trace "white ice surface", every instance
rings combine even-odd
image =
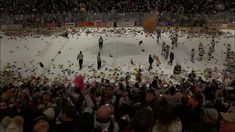
[[[52,78],[63,74],[58,65],[63,65],[63,69],[69,69],[75,72],[68,77],[73,78],[76,73],[86,74],[94,74],[87,66],[91,66],[96,69],[96,58],[98,51],[98,42],[99,36],[103,36],[104,42],[103,50],[101,52],[101,57],[103,62],[101,71],[107,73],[104,68],[120,67],[125,71],[132,71],[140,65],[146,69],[148,68],[148,58],[149,54],[155,54],[159,57],[162,64],[158,68],[154,62],[153,71],[164,71],[165,74],[170,75],[173,73],[173,68],[176,63],[180,63],[185,71],[191,71],[191,69],[198,71],[202,71],[208,67],[212,68],[216,66],[220,69],[224,68],[223,64],[225,60],[225,58],[226,44],[230,43],[234,51],[234,30],[222,30],[225,32],[231,32],[233,37],[227,38],[223,36],[215,38],[216,44],[214,56],[218,59],[218,62],[214,59],[208,63],[207,55],[205,55],[202,62],[190,63],[190,53],[192,48],[198,49],[198,44],[201,42],[204,46],[207,52],[212,38],[198,37],[187,39],[187,35],[178,38],[178,48],[174,48],[175,55],[175,59],[172,66],[167,65],[167,63],[161,55],[161,45],[163,41],[171,46],[169,35],[169,33],[163,33],[159,45],[156,41],[156,36],[144,36],[147,34],[139,34],[134,36],[130,33],[126,33],[125,35],[120,37],[110,32],[108,35],[100,33],[92,33],[88,35],[84,33],[72,36],[68,39],[61,37],[53,37],[55,36],[39,38],[28,37],[26,38],[9,39],[5,35],[1,40],[1,69],[3,70],[8,63],[10,63],[20,67],[24,75],[29,75],[33,74],[30,70],[36,69],[36,73],[45,75]],[[76,59],[79,51],[82,51],[84,55],[84,62],[83,69],[80,71],[78,67],[78,62]],[[136,65],[134,67],[129,63],[132,58]],[[39,62],[44,63],[44,69],[39,66]],[[144,43],[140,46],[137,46],[142,39]],[[144,71],[145,76],[149,74],[149,71]],[[145,52],[141,52],[144,48]],[[57,53],[61,50],[61,54]],[[109,57],[110,53],[113,57]],[[71,67],[68,65],[73,63]],[[46,72],[50,69],[50,73]],[[53,62],[50,61],[54,58]],[[95,30],[94,28],[89,30]],[[50,74],[54,72],[54,75]],[[68,75],[66,72],[64,75]]]

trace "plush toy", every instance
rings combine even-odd
[[[204,71],[204,78],[207,80],[212,77],[212,69],[210,68],[206,68]]]
[[[158,68],[161,64],[161,62],[159,58],[159,57],[154,54],[153,58],[156,60],[156,65]]]
[[[2,121],[2,125],[5,129],[5,132],[23,132],[23,127],[24,121],[23,117],[19,116],[16,116],[12,118],[8,116],[6,117],[4,117]]]
[[[48,121],[50,121],[54,120],[55,116],[55,112],[53,108],[49,108],[44,111],[43,112],[43,113],[47,118]]]
[[[79,76],[76,76],[74,81],[73,81],[75,85],[76,86],[80,88],[78,89],[82,89],[80,90],[84,89],[85,84],[84,83],[84,77],[81,75],[77,75]]]
[[[44,68],[44,64],[41,62],[39,62],[40,67],[43,68]]]

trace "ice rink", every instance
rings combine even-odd
[[[203,35],[192,37],[185,33],[180,31],[180,36],[178,39],[178,46],[173,50],[175,54],[175,59],[172,66],[167,64],[169,60],[165,60],[161,54],[162,43],[164,42],[171,46],[170,36],[169,32],[163,32],[159,44],[156,40],[156,35],[147,35],[140,29],[136,28],[136,30],[140,30],[138,33],[134,33],[130,30],[126,29],[125,32],[117,29],[117,34],[116,30],[108,32],[103,32],[103,29],[96,29],[92,28],[88,29],[91,33],[88,34],[84,31],[79,31],[74,35],[69,34],[69,39],[62,37],[56,37],[56,36],[36,38],[32,37],[9,39],[9,37],[3,35],[1,42],[1,69],[17,69],[27,76],[36,73],[39,75],[42,74],[49,77],[55,77],[59,75],[65,75],[72,79],[76,73],[86,74],[89,79],[90,74],[99,76],[100,72],[103,72],[109,74],[115,68],[121,68],[120,72],[132,71],[139,66],[144,69],[143,73],[147,76],[151,74],[148,70],[148,58],[149,54],[158,56],[161,62],[159,67],[156,66],[156,61],[155,59],[152,72],[164,74],[167,76],[173,74],[173,69],[176,63],[181,64],[183,69],[190,72],[193,69],[198,72],[202,72],[205,68],[210,67],[208,68],[218,67],[221,71],[224,67],[226,47],[228,43],[232,45],[232,49],[234,52],[234,30],[223,30],[226,34],[219,37],[215,38],[216,43],[214,57],[211,61],[208,61],[207,53],[212,39],[212,37]],[[193,47],[196,51],[196,58],[198,58],[198,52],[197,52],[199,43],[202,43],[206,52],[202,62],[197,61],[193,64],[190,60],[191,50]],[[103,50],[101,51],[102,67],[101,71],[96,71],[97,67],[97,53],[99,52],[98,45],[98,40],[101,35],[104,40]],[[77,56],[80,50],[84,55],[83,69],[79,71]],[[40,67],[39,62],[43,62],[44,68]],[[135,65],[130,64],[130,60],[133,60]],[[139,47],[139,43],[142,39],[143,43]]]

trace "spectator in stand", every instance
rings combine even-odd
[[[134,132],[147,132],[151,131],[154,121],[153,115],[152,112],[151,112],[148,110],[142,110],[135,113],[137,114],[134,115],[132,123],[131,122],[132,130]]]
[[[105,104],[101,106],[96,110],[96,112],[94,116],[94,122],[91,121],[90,123],[94,124],[95,131],[103,131],[118,132],[119,128],[117,122],[116,123],[113,113],[114,115],[114,109],[113,105],[109,104]],[[85,101],[87,105],[83,113],[90,117],[90,115],[93,115],[94,105],[87,91],[88,90],[83,90],[82,93],[85,99]]]
[[[182,129],[182,124],[180,118],[178,118],[177,114],[175,112],[174,108],[166,102],[162,102],[161,106],[160,107],[160,111],[159,116],[156,121],[154,126],[153,127],[152,132],[182,132],[183,128]]]
[[[8,116],[9,109],[7,104],[2,98],[0,101],[0,120],[2,120],[4,116]]]
[[[35,132],[49,132],[50,128],[50,126],[46,116],[42,113],[37,113],[34,118],[33,120],[33,124],[32,128],[33,126],[32,131]]]
[[[69,13],[79,13],[81,8],[85,8],[88,12],[95,13],[99,13],[116,12],[120,13],[137,12],[148,12],[156,8],[162,13],[168,12],[171,13],[177,12],[178,9],[183,9],[184,13],[192,14],[195,13],[199,13],[212,14],[223,11],[234,11],[235,7],[235,2],[231,0],[223,1],[206,1],[200,0],[195,2],[193,1],[189,1],[185,2],[180,0],[174,1],[156,1],[149,0],[145,1],[137,0],[133,1],[133,0],[126,1],[122,0],[118,1],[119,2],[113,0],[107,1],[102,0],[98,1],[97,0],[91,1],[78,1],[62,0],[58,1],[34,0],[36,1],[26,0],[22,1],[18,0],[5,0],[0,2],[0,11],[5,14],[14,15],[28,15],[32,16],[46,14],[58,14]]]
[[[152,90],[147,91],[145,98],[146,104],[148,109],[149,108],[151,111],[153,103],[156,95],[155,96],[155,91],[151,89]]]
[[[197,112],[194,108],[189,105],[188,100],[186,97],[182,97],[181,100],[181,104],[178,108],[178,111],[177,111],[179,114],[179,116],[182,122],[183,130],[187,130],[186,131],[188,130],[190,125],[196,122],[198,117],[197,116]]]
[[[224,113],[222,112],[220,113],[222,117],[221,121],[220,122],[220,132],[234,132],[235,130],[235,106],[231,106],[228,110],[229,111]]]
[[[207,108],[205,109],[204,109],[201,116],[202,120],[200,123],[196,123],[191,126],[189,130],[186,131],[189,132],[197,132],[201,131],[212,132],[219,132],[217,127],[217,123],[219,115],[217,111],[218,110],[216,110],[212,108]]]
[[[9,112],[10,108],[9,110],[7,103],[1,99],[0,100],[0,120],[1,122],[2,120],[5,116],[9,116]],[[4,131],[4,127],[0,121],[0,124],[0,131]]]

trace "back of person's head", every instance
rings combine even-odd
[[[43,113],[39,111],[36,111],[32,113],[31,118],[31,124],[32,122],[31,127],[33,128],[31,128],[33,132],[39,132],[43,131],[47,132],[50,128],[49,122],[47,116]]]
[[[66,118],[71,119],[75,119],[77,115],[76,113],[76,109],[71,105],[66,102],[66,103],[64,102],[63,104],[62,102],[61,113],[61,114],[66,116]]]
[[[114,110],[114,107],[112,105],[108,104],[105,104],[101,106],[97,109],[96,113],[96,117],[97,115],[98,120],[104,121],[108,121],[113,114]]]
[[[202,117],[204,122],[210,124],[216,124],[217,123],[219,114],[218,113],[216,109],[212,108],[208,108],[204,109],[204,111],[202,113]]]
[[[177,117],[175,112],[173,106],[172,106],[166,102],[167,103],[162,103],[160,106],[159,117],[158,119],[160,124],[167,124],[165,125],[172,123],[172,121],[175,121]]]
[[[153,89],[149,89],[151,90],[148,90],[145,96],[147,97],[145,97],[147,102],[152,102],[154,100],[155,96],[156,95],[154,90]]]
[[[52,101],[52,98],[50,93],[48,92],[44,92],[43,91],[42,100],[44,103],[48,103]]]
[[[8,107],[7,102],[5,100],[1,99],[0,100],[0,110],[7,109]]]
[[[96,132],[102,131],[101,132],[104,130],[106,131],[107,130],[111,130],[114,126],[112,125],[113,123],[111,119],[113,118],[113,115],[114,109],[113,105],[109,104],[105,104],[101,106],[97,109],[97,111],[96,112],[94,125],[95,131]]]
[[[160,110],[159,115],[157,119],[157,121],[153,128],[153,131],[168,132],[173,132],[171,131],[180,132],[182,131],[182,124],[180,120],[176,115],[176,112],[174,108],[170,104],[166,103],[160,106]]]
[[[92,132],[92,131],[94,128],[94,119],[93,115],[87,112],[86,112],[82,114],[78,117],[78,128],[79,132]]]
[[[0,120],[1,120],[6,116],[10,116],[15,115],[15,111],[8,106],[10,105],[8,105],[6,100],[0,99]]]
[[[137,112],[136,112],[132,120],[131,125],[133,131],[136,132],[147,132],[151,130],[154,122],[154,115],[152,114],[153,113],[147,110],[141,110]]]
[[[187,106],[188,102],[188,98],[186,97],[182,97],[181,100],[181,105],[183,106]]]
[[[171,95],[175,95],[176,91],[176,89],[173,85],[170,89],[170,91],[169,91]]]

